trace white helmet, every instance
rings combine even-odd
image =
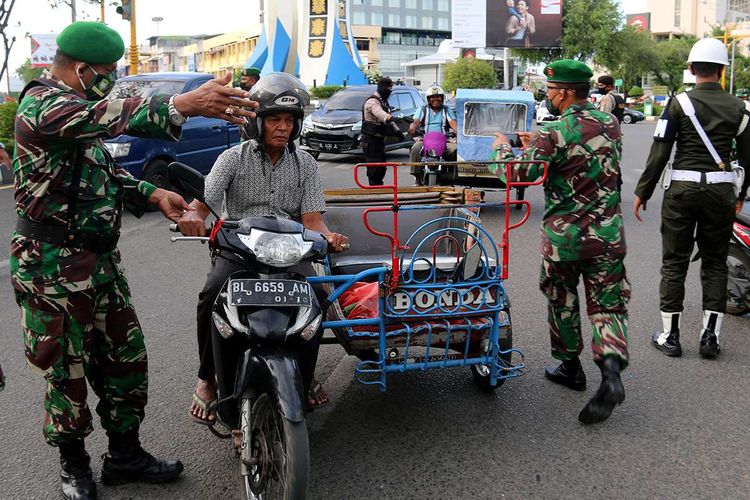
[[[687,63],[700,62],[713,63],[727,66],[729,63],[726,48],[722,42],[714,38],[705,38],[696,42],[691,49]]]
[[[437,85],[434,85],[429,88],[428,88],[426,92],[426,96],[427,98],[435,96],[439,96],[444,99],[445,97],[443,89]]]

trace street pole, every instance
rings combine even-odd
[[[728,47],[728,42],[729,28],[726,22],[727,21],[725,21],[723,42],[724,42],[725,47],[729,48]],[[722,72],[721,83],[722,88],[725,89],[726,87],[726,71]]]
[[[734,79],[735,73],[735,55],[737,42],[736,40],[732,42],[732,49],[731,68],[730,83],[729,94],[733,94]]]
[[[510,70],[510,65],[509,56],[510,52],[508,48],[503,48],[503,81],[504,79],[503,88],[506,90],[510,90],[510,77],[511,79]]]
[[[138,74],[138,68],[139,56],[137,44],[136,31],[136,0],[131,0],[131,9],[130,30],[131,34],[130,53],[130,74],[134,75]]]
[[[100,2],[101,14],[101,22],[104,23],[105,23],[105,0],[101,0]]]
[[[76,14],[76,0],[71,0],[70,4],[71,6],[72,21],[73,23],[76,22],[77,17]]]

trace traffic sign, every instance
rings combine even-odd
[[[655,96],[667,96],[668,94],[668,87],[666,86],[652,86],[652,91]]]
[[[615,82],[615,86],[619,87],[623,85],[623,80],[621,79],[616,79]]]

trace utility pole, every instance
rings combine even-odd
[[[139,52],[138,50],[136,34],[136,0],[131,0],[131,10],[130,29],[131,34],[130,55],[130,74],[134,75],[138,73]]]
[[[101,22],[104,23],[105,23],[105,0],[101,0],[100,2],[101,14]]]
[[[71,16],[73,24],[75,22],[76,22],[77,17],[76,12],[76,0],[70,0],[71,10]]]
[[[138,69],[139,55],[136,36],[136,0],[122,0],[121,6],[117,7],[116,12],[121,15],[123,19],[130,22],[131,41],[130,46],[130,69],[129,74],[134,75],[138,73]]]

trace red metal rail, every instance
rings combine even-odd
[[[386,162],[382,163],[362,163],[354,165],[354,180],[359,187],[366,190],[383,189],[390,190],[393,195],[393,204],[389,207],[376,207],[365,209],[363,213],[363,221],[366,228],[374,235],[387,238],[391,242],[392,263],[391,286],[397,286],[400,274],[399,252],[407,248],[400,243],[398,217],[400,204],[399,203],[398,173],[399,167],[410,167],[412,163],[401,163]],[[510,231],[519,227],[528,220],[531,210],[531,204],[526,200],[511,200],[511,190],[515,188],[535,186],[543,184],[548,174],[548,163],[543,161],[530,161],[512,160],[510,161],[462,162],[441,162],[442,165],[477,164],[496,164],[504,166],[505,189],[505,204],[504,227],[498,247],[502,250],[503,258],[501,272],[501,277],[504,281],[508,276],[509,253],[510,249],[509,240]],[[360,180],[359,173],[361,168],[378,167],[393,168],[393,183],[379,186],[371,186],[363,184]],[[518,181],[512,180],[513,174],[512,167],[516,165],[542,165],[544,174],[534,182]],[[393,235],[375,229],[369,222],[369,214],[375,212],[388,212],[392,212]],[[510,224],[510,206],[520,205],[524,207],[524,214],[520,221]]]

